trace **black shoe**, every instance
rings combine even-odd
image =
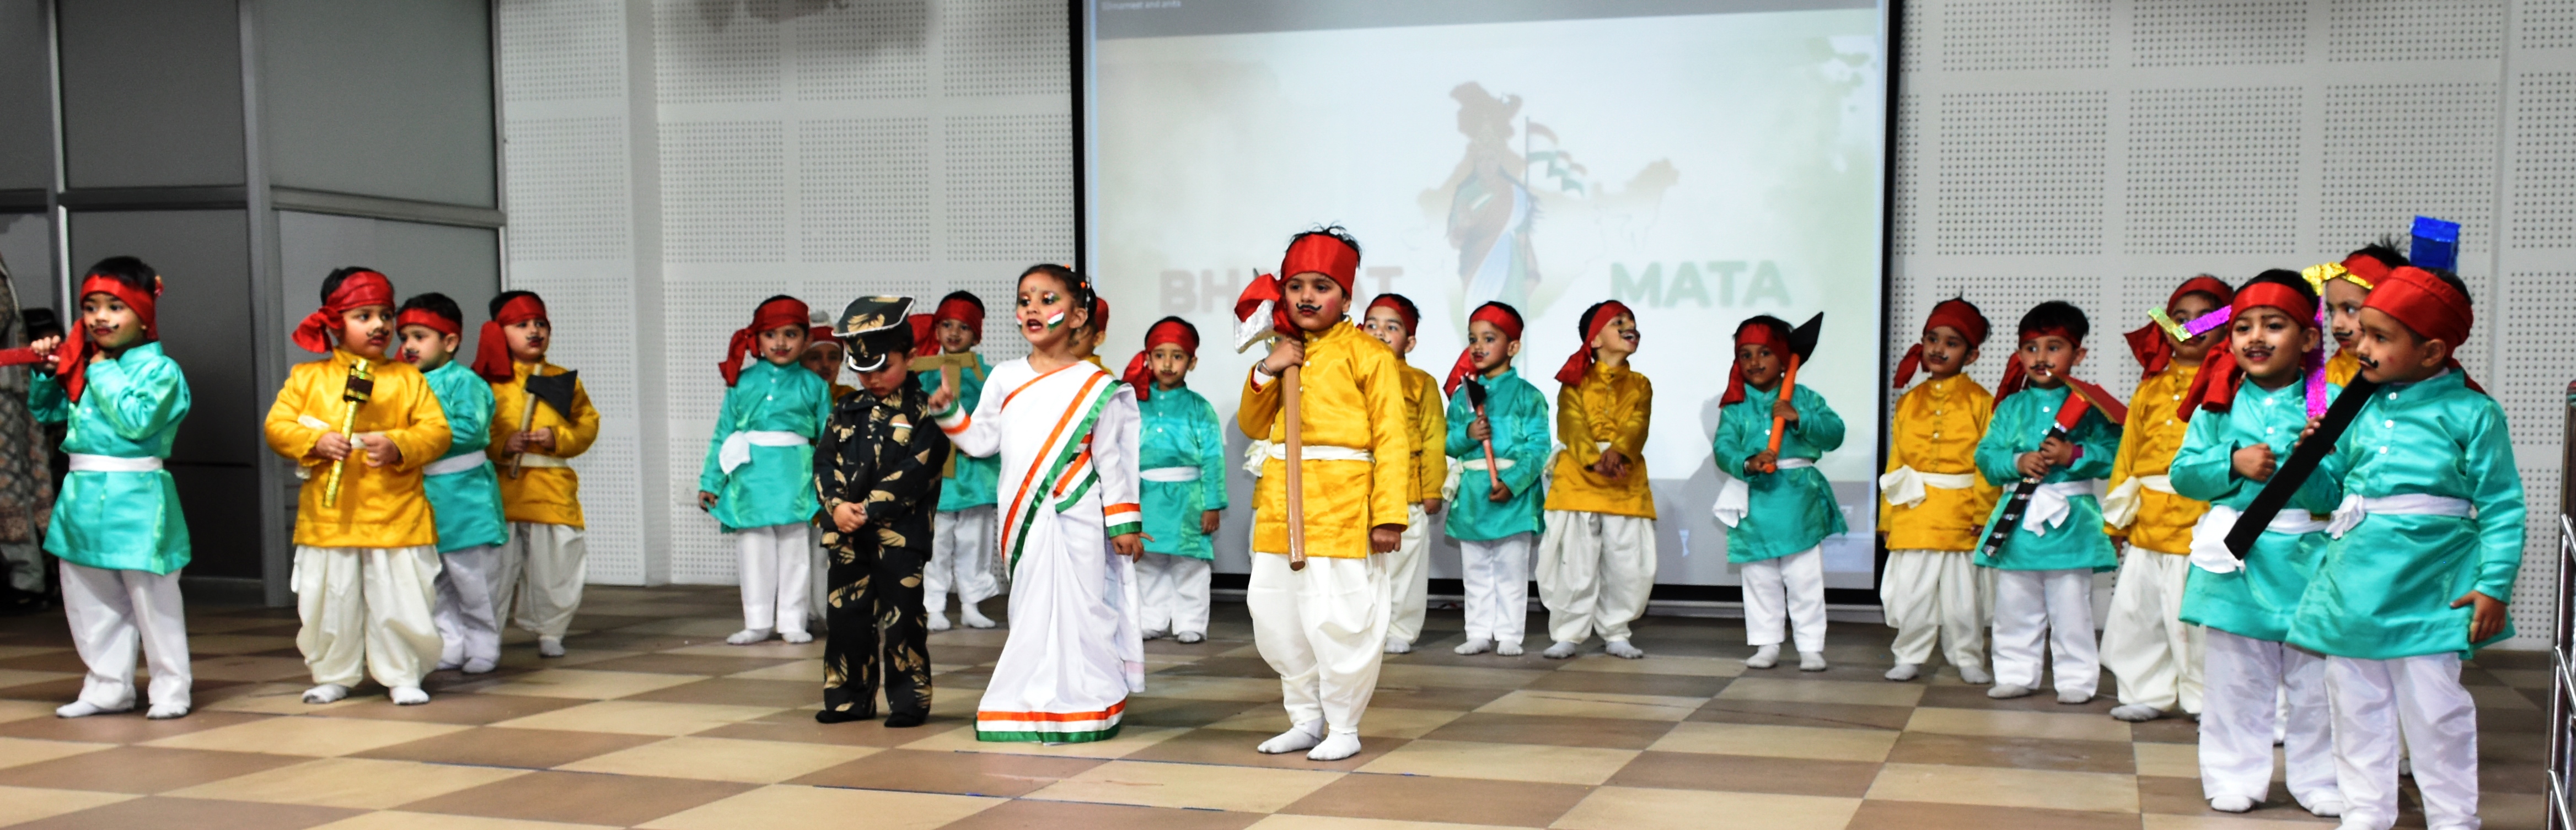
[[[858,721],[873,720],[874,712],[840,712],[827,709],[817,711],[814,718],[818,723],[827,724],[833,724]]]
[[[927,720],[927,713],[911,712],[890,713],[883,724],[887,728],[908,728],[920,726]]]

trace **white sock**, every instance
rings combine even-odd
[[[110,709],[77,700],[59,707],[54,711],[58,718],[77,718],[95,715],[131,711],[131,703],[123,707]]]
[[[747,628],[726,637],[726,643],[733,645],[748,645],[762,642],[768,639],[773,632],[767,628]]]
[[[1149,630],[1142,633],[1141,639],[1149,641],[1162,639],[1171,635],[1168,631],[1158,630]]]
[[[931,632],[942,632],[951,630],[953,626],[944,614],[938,613],[927,614],[927,630]]]
[[[812,642],[814,638],[810,633],[800,630],[782,631],[780,635],[783,641],[790,644],[800,644]]]
[[[1544,658],[1559,660],[1573,658],[1578,652],[1580,647],[1579,643],[1568,641],[1556,641],[1541,653]]]
[[[1612,656],[1627,659],[1640,659],[1645,657],[1646,653],[1626,640],[1611,640],[1606,643],[1605,652]]]
[[[2111,717],[2123,721],[2135,723],[2156,720],[2165,714],[2161,709],[2143,704],[2129,704],[2114,707],[2109,713]]]
[[[346,698],[350,692],[349,687],[337,684],[325,683],[314,686],[303,694],[302,701],[308,704],[326,704],[336,702]]]
[[[1267,754],[1280,754],[1308,750],[1317,746],[1322,741],[1323,722],[1319,720],[1297,725],[1257,746],[1257,751]]]
[[[546,636],[539,636],[538,641],[538,650],[541,657],[552,658],[565,656],[566,652],[560,637]]]
[[[146,714],[148,719],[159,720],[174,719],[186,716],[190,710],[189,705],[184,703],[156,703],[151,706]]]
[[[1961,665],[1956,667],[1963,683],[1974,685],[1985,685],[1993,682],[1993,676],[1980,666],[1972,665]]]
[[[2347,808],[2346,804],[2337,794],[2327,794],[2306,800],[2304,807],[2315,816],[2331,818],[2340,817]]]
[[[1308,759],[1314,761],[1336,761],[1348,758],[1358,753],[1361,748],[1360,738],[1356,732],[1333,732],[1307,754]]]
[[[2034,690],[2029,687],[2005,683],[1999,683],[1988,689],[1987,696],[1993,699],[2007,699],[2023,697],[2032,694]]]
[[[1801,651],[1800,656],[1800,663],[1799,667],[1800,671],[1813,672],[1824,671],[1829,667],[1821,651]]]
[[[2254,800],[2242,795],[2231,794],[2213,797],[2208,800],[2212,809],[2230,813],[2242,813],[2250,811],[2256,804]]]
[[[495,659],[477,657],[469,660],[462,666],[462,673],[470,675],[486,673],[493,671],[497,667]]]
[[[1452,649],[1454,653],[1461,655],[1473,655],[1485,653],[1495,646],[1490,639],[1472,638]]]
[[[1205,641],[1205,634],[1198,632],[1182,632],[1174,636],[1175,641],[1184,644],[1193,644]]]
[[[1522,644],[1516,640],[1507,642],[1498,642],[1495,647],[1495,652],[1501,656],[1521,656],[1524,652]]]
[[[960,615],[961,620],[967,627],[979,629],[987,629],[996,627],[996,623],[982,614],[974,604],[961,602]]]
[[[2062,690],[2058,694],[2057,699],[2060,704],[2075,705],[2087,703],[2093,699],[2094,695]]]
[[[1753,656],[1744,661],[1746,668],[1767,669],[1777,666],[1779,649],[1777,644],[1759,646]]]
[[[1387,654],[1402,654],[1409,653],[1412,649],[1412,644],[1404,639],[1390,636],[1382,651]]]
[[[430,701],[429,696],[422,690],[417,687],[398,687],[390,690],[390,698],[394,704],[406,706],[424,704]]]
[[[1898,663],[1884,674],[1885,679],[1892,681],[1909,681],[1915,679],[1919,674],[1919,665],[1911,663]]]

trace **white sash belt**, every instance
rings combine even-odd
[[[2168,495],[2178,495],[2171,483],[2169,474],[2132,476],[2100,499],[2105,522],[2114,527],[2127,527],[2134,523],[2142,503],[2141,490],[2149,490]]]
[[[1300,446],[1301,461],[1373,461],[1373,454],[1368,450],[1338,446],[1309,444]],[[1286,447],[1284,443],[1269,445],[1266,454],[1270,458],[1286,460]]]
[[[1922,472],[1908,466],[1901,466],[1879,477],[1878,482],[1883,497],[1888,504],[1909,508],[1917,507],[1928,498],[1928,489],[1965,490],[1973,488],[1977,481],[1974,473],[1943,474]]]
[[[1262,476],[1264,464],[1269,457],[1272,442],[1265,440],[1253,440],[1248,443],[1243,465],[1243,469],[1256,480]]]
[[[487,457],[479,452],[475,452],[437,460],[421,468],[424,476],[440,476],[466,472],[477,469],[488,463]]]
[[[156,457],[122,457],[76,453],[68,453],[69,470],[73,472],[151,472],[165,469],[163,459]]]
[[[2024,515],[2022,526],[2037,536],[2044,536],[2047,531],[2061,525],[2071,512],[2070,499],[2077,496],[2098,494],[2102,479],[2089,479],[2039,485],[2035,490]]]
[[[1723,486],[1716,502],[1712,507],[1712,516],[1720,523],[1729,528],[1734,528],[1749,511],[1749,485],[1744,479],[1731,476]],[[1813,459],[1791,458],[1780,458],[1776,460],[1777,469],[1781,471],[1813,467],[1815,463]]]
[[[1454,501],[1459,491],[1462,473],[1469,470],[1481,472],[1491,469],[1496,472],[1508,470],[1515,466],[1515,461],[1509,458],[1493,459],[1480,458],[1469,460],[1450,458],[1447,466],[1446,477],[1441,489],[1441,497],[1445,500]]]
[[[1201,467],[1163,467],[1142,469],[1138,473],[1140,479],[1144,481],[1166,483],[1182,483],[1199,481],[1202,477]]]
[[[2347,496],[2333,512],[2326,531],[2338,540],[2359,524],[2370,514],[2439,516],[2473,518],[2477,515],[2473,505],[2464,499],[2416,493],[2379,497]]]
[[[520,466],[524,468],[569,468],[568,462],[564,459],[558,457],[529,452],[520,454],[519,461]]]
[[[2242,515],[2237,508],[2214,504],[2195,524],[2189,550],[2190,563],[2196,568],[2216,574],[2230,573],[2241,569],[2242,563],[2228,550],[2225,541]],[[2266,525],[2266,532],[2299,535],[2319,532],[2327,529],[2327,523],[2305,510],[2285,507]]]
[[[751,460],[751,446],[783,447],[809,446],[812,440],[798,433],[782,431],[737,431],[727,436],[719,450],[719,465],[722,472],[728,475]]]

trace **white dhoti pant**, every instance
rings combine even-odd
[[[2208,629],[2204,654],[2208,693],[2200,720],[2199,763],[2205,799],[2237,794],[2260,804],[2268,798],[2273,774],[2275,719],[2287,715],[2286,735],[2282,742],[2288,791],[2304,806],[2321,800],[2340,801],[2332,749],[2325,657],[2292,646]],[[2275,702],[2286,687],[2286,711]]]
[[[190,706],[192,677],[178,571],[164,575],[144,571],[99,569],[62,561],[59,569],[67,620],[77,651],[88,668],[79,700],[102,709],[123,710],[136,704],[134,680],[138,646],[150,668],[150,703]]]
[[[995,558],[993,530],[995,509],[990,505],[935,513],[930,561],[924,569],[923,584],[925,608],[930,615],[945,614],[948,593],[955,590],[962,604],[973,604],[998,594],[998,586],[992,564]]]
[[[458,666],[476,658],[497,661],[500,655],[499,617],[493,604],[495,571],[501,558],[501,546],[485,545],[439,554],[443,566],[435,580],[437,596],[432,619],[443,643],[439,666]]]
[[[2102,664],[2116,677],[2118,699],[2123,705],[2143,704],[2168,712],[2176,710],[2196,714],[2202,711],[2202,627],[2183,622],[2179,616],[2189,572],[2189,557],[2130,547],[2122,559],[2099,645]]]
[[[1401,535],[1398,550],[1385,555],[1390,615],[1388,639],[1413,643],[1419,640],[1427,611],[1427,593],[1430,528],[1429,516],[1418,502],[1408,506],[1408,523]]]
[[[1657,568],[1653,518],[1582,511],[1545,511],[1546,528],[1539,544],[1535,574],[1543,605],[1548,609],[1550,636],[1554,641],[1582,643],[1596,632],[1609,643],[1630,640],[1629,624],[1645,612]]]
[[[2333,713],[2333,740],[2337,782],[2347,806],[2343,826],[2384,830],[2395,823],[2398,807],[2398,765],[2401,736],[2422,801],[2428,829],[2480,828],[2477,812],[2479,793],[2475,702],[2459,682],[2459,655],[2449,653],[2382,660],[2327,657],[2327,685]]]
[[[801,522],[737,530],[739,581],[745,628],[804,632],[813,581],[808,526]]]
[[[1880,589],[1886,623],[1897,630],[1891,650],[1896,663],[1919,665],[1929,662],[1937,640],[1947,661],[1955,667],[1984,667],[1985,632],[1992,618],[1992,571],[1974,566],[1974,551],[1906,549],[1890,551]]]
[[[1192,557],[1146,552],[1136,563],[1141,599],[1140,619],[1144,632],[1206,634],[1210,610],[1211,561]]]
[[[1304,571],[1291,570],[1285,555],[1255,552],[1246,594],[1259,653],[1281,678],[1285,709],[1295,725],[1324,720],[1331,733],[1356,733],[1379,677],[1389,614],[1384,598],[1384,554],[1360,558],[1309,557]]]
[[[327,548],[298,545],[292,577],[301,625],[296,641],[315,683],[354,686],[367,676],[388,688],[417,688],[443,647],[433,617],[441,561],[432,545],[397,548]]]
[[[1782,643],[1784,627],[1791,629],[1796,652],[1821,652],[1827,628],[1821,546],[1783,557],[1741,564],[1740,575],[1748,644],[1756,647]]]
[[[578,609],[586,579],[586,535],[583,529],[566,525],[511,521],[512,540],[503,550],[495,584],[495,613],[508,613],[519,628],[547,637],[562,638]]]
[[[1470,641],[1485,639],[1500,643],[1520,644],[1525,636],[1528,595],[1529,558],[1535,535],[1521,532],[1493,540],[1461,540],[1465,636]]]
[[[2043,640],[2051,654],[2057,692],[2093,695],[2099,686],[2099,660],[2091,617],[2091,569],[2029,570],[1994,569],[1993,671],[1997,684],[2039,688]]]

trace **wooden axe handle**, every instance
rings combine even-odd
[[[524,433],[532,428],[534,411],[539,402],[535,396],[527,394],[517,432]],[[513,479],[520,478],[522,473],[521,461],[524,455],[524,451],[512,454],[507,472],[508,476]]]
[[[1793,352],[1788,359],[1788,364],[1780,385],[1781,391],[1779,400],[1787,401],[1792,400],[1797,376],[1802,360]],[[1768,450],[1773,454],[1775,461],[1764,466],[1763,473],[1773,473],[1777,472],[1776,457],[1784,435],[1787,420],[1775,415],[1769,437]]]
[[[1289,563],[1292,570],[1302,570],[1306,564],[1301,458],[1302,446],[1300,402],[1301,392],[1301,372],[1299,366],[1291,365],[1280,376],[1284,417],[1284,483],[1286,499],[1286,525]]]

